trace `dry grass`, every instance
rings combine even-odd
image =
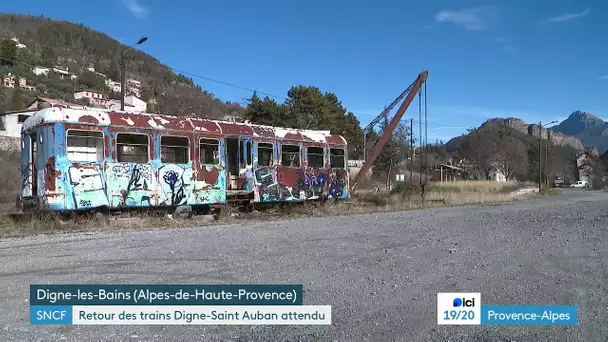
[[[359,201],[368,203],[378,206],[387,206],[399,209],[410,209],[413,207],[420,207],[437,206],[439,202],[443,205],[455,205],[489,203],[509,201],[520,198],[520,196],[514,196],[513,193],[518,190],[526,187],[527,184],[506,182],[504,183],[488,181],[459,181],[457,182],[431,183],[426,185],[425,190],[425,201],[421,201],[421,188],[417,185],[401,185],[392,190],[390,193],[383,192],[375,193],[364,193],[356,197]]]
[[[0,212],[8,212],[16,210],[15,205],[17,197],[20,191],[20,186],[21,182],[20,177],[20,152],[16,152],[0,151]]]
[[[523,196],[512,196],[513,192],[527,185],[516,183],[477,182],[455,182],[451,183],[432,183],[427,185],[425,200],[421,200],[420,186],[399,186],[389,193],[364,191],[356,193],[349,201],[329,202],[310,202],[299,204],[289,204],[272,206],[268,209],[244,213],[234,208],[223,208],[215,220],[209,220],[209,217],[197,216],[190,218],[171,218],[166,215],[152,212],[135,217],[121,218],[103,218],[85,217],[69,220],[62,220],[48,216],[37,216],[29,220],[18,222],[6,216],[0,216],[0,237],[40,234],[47,234],[61,232],[124,231],[155,228],[173,228],[192,227],[243,222],[251,222],[317,216],[335,216],[364,213],[383,212],[471,204],[504,202],[518,199]],[[559,192],[552,191],[547,195],[554,195]]]

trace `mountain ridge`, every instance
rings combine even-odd
[[[599,153],[603,153],[608,151],[608,123],[600,118],[590,113],[577,110],[571,114],[568,118],[557,125],[551,128],[552,131],[557,132],[575,137],[581,141],[586,146],[592,146],[598,149]]]
[[[549,131],[551,131],[551,140],[555,145],[572,147],[580,151],[584,150],[584,145],[578,138],[571,136],[545,128],[540,129],[538,124],[529,124],[518,118],[511,117],[507,118],[494,118],[486,120],[480,127],[481,128],[488,125],[497,124],[514,129],[529,136],[534,137],[542,136],[542,139],[549,139]]]

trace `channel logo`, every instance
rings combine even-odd
[[[470,299],[456,297],[453,301],[453,307],[457,308],[460,307],[475,307],[475,299],[474,297]]]
[[[481,294],[474,292],[446,292],[444,293],[437,293],[437,321],[439,325],[479,325],[481,318],[481,308],[482,304],[481,299]]]

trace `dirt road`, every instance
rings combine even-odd
[[[389,213],[305,219],[186,229],[32,237],[0,240],[0,309],[0,341],[15,341],[101,341],[228,341],[411,341],[428,340],[507,341],[538,340],[598,341],[608,336],[608,193],[570,190],[559,196],[497,205],[471,206]],[[235,327],[219,326],[29,326],[28,292],[30,283],[304,283],[305,304],[332,305],[332,326]],[[436,292],[481,292],[484,304],[577,305],[580,324],[576,326],[491,326],[461,327],[436,325]]]

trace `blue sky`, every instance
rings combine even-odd
[[[398,95],[424,70],[429,70],[428,89],[429,141],[444,140],[464,132],[467,127],[477,126],[488,118],[514,116],[529,122],[548,121],[565,118],[574,110],[584,110],[606,118],[608,113],[606,93],[608,89],[608,46],[605,39],[608,23],[604,19],[608,4],[604,1],[544,1],[538,0],[486,1],[308,0],[229,1],[181,0],[107,0],[99,2],[64,1],[26,0],[4,3],[1,11],[37,15],[82,23],[130,45],[144,34],[150,38],[140,48],[173,68],[284,97],[292,84],[314,85],[337,94],[347,109],[356,113],[363,124],[367,123]],[[193,77],[194,81],[223,100],[242,102],[252,94],[248,91]],[[413,104],[404,117],[417,119],[417,107]]]

